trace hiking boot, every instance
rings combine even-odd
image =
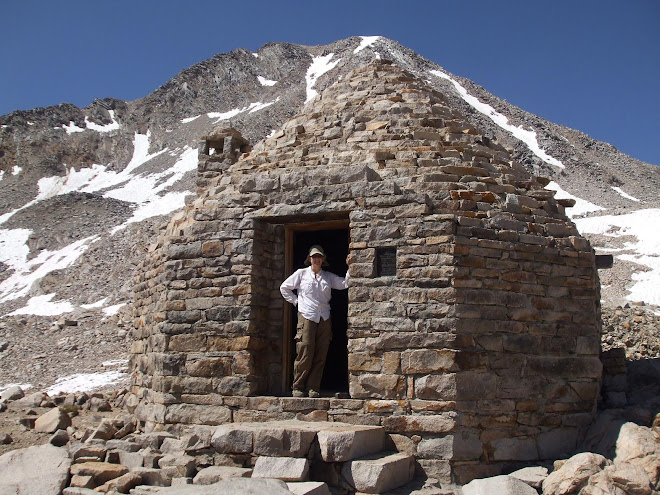
[[[302,390],[294,389],[293,388],[292,395],[294,397],[304,397],[305,395],[305,394]]]
[[[318,391],[309,389],[308,396],[311,398],[316,398],[320,397],[320,393]]]

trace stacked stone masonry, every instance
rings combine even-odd
[[[139,404],[136,413],[152,429],[180,423],[214,424],[285,419],[306,415],[359,424],[378,425],[413,442],[417,459],[429,475],[441,470],[462,481],[498,473],[509,465],[555,458],[574,449],[585,427],[591,423],[599,394],[601,376],[599,283],[593,250],[564,213],[571,200],[557,200],[544,179],[530,176],[506,149],[465,122],[441,94],[396,66],[379,60],[324,91],[297,116],[252,150],[235,129],[217,129],[201,140],[197,198],[173,217],[137,271],[135,286],[132,390]],[[292,222],[315,222],[344,220],[350,232],[351,276],[348,312],[348,374],[350,399],[291,399],[286,396],[285,306],[278,289],[285,274],[286,226]],[[375,260],[379,248],[396,249],[396,275],[378,276]]]

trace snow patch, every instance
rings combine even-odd
[[[316,82],[321,76],[331,70],[340,62],[341,58],[336,60],[335,62],[330,62],[335,53],[331,53],[325,56],[314,57],[306,74],[306,98],[305,103],[306,103],[313,99],[318,93],[317,91],[313,89]]]
[[[629,289],[630,293],[626,298],[631,301],[643,301],[649,304],[660,305],[660,251],[660,229],[648,227],[655,225],[660,225],[660,209],[644,209],[623,215],[611,215],[578,219],[574,221],[578,229],[582,234],[598,234],[612,237],[631,236],[636,239],[625,243],[624,249],[634,252],[630,254],[622,254],[615,256],[623,260],[632,262],[648,267],[647,271],[632,273],[633,286]]]
[[[104,125],[100,125],[90,121],[86,115],[85,120],[86,128],[97,132],[104,133],[110,132],[114,130],[119,130],[120,126],[118,122],[115,118],[115,114],[114,110],[108,110],[112,120],[112,122]]]
[[[364,49],[374,44],[377,40],[381,38],[380,36],[361,36],[361,42],[357,48],[356,47],[353,53],[356,54],[363,50]]]
[[[82,303],[81,308],[86,309],[93,309],[103,307],[103,306],[108,299],[108,297],[105,297],[93,303],[87,304],[83,304]]]
[[[105,315],[108,316],[112,316],[118,313],[119,309],[127,304],[128,303],[122,303],[107,307],[102,310]]]
[[[4,170],[0,170],[0,181],[2,181],[3,180],[5,171]]]
[[[277,81],[270,80],[265,78],[261,76],[257,76],[257,77],[259,81],[262,86],[273,86],[278,83],[277,82]]]
[[[513,135],[518,139],[524,142],[533,153],[539,158],[545,162],[563,169],[565,167],[562,162],[547,154],[539,145],[536,138],[536,132],[532,130],[526,130],[519,126],[515,126],[508,123],[508,118],[502,114],[496,111],[489,105],[480,101],[475,97],[469,94],[465,88],[460,83],[441,71],[437,70],[430,70],[431,74],[449,81],[452,83],[459,94],[467,103],[481,113],[490,118],[493,122]]]
[[[101,363],[101,366],[105,367],[124,366],[124,367],[128,365],[129,360],[127,359],[116,359],[112,360],[109,360]]]
[[[12,175],[16,176],[17,175],[22,171],[22,167],[16,165],[12,167]]]
[[[27,242],[32,231],[29,229],[0,229],[0,261],[9,267],[13,268],[24,263],[29,254],[29,248]]]
[[[55,293],[31,297],[25,306],[8,314],[11,315],[26,315],[49,316],[55,316],[74,311],[74,306],[68,301],[51,301],[55,295]]]
[[[279,101],[280,97],[279,97],[272,101],[264,103],[260,102],[256,102],[249,105],[249,106],[238,109],[234,109],[229,111],[220,113],[216,112],[212,112],[207,114],[208,117],[212,119],[216,119],[214,124],[221,122],[221,121],[230,119],[241,113],[245,112],[252,113],[263,109]]]
[[[52,271],[64,269],[70,266],[88,249],[89,245],[98,240],[99,236],[91,236],[68,245],[57,251],[44,250],[36,257],[28,261],[26,256],[22,259],[15,257],[11,258],[11,263],[7,263],[9,268],[14,270],[11,276],[0,283],[0,302],[12,300],[28,295],[32,283],[40,279]],[[24,248],[21,253],[27,253]]]
[[[124,228],[131,223],[139,222],[148,218],[155,216],[168,214],[185,206],[185,197],[191,192],[173,192],[165,193],[165,191],[181,179],[186,173],[197,169],[198,161],[198,152],[186,145],[175,165],[164,171],[144,176],[135,177],[120,188],[108,192],[104,196],[131,202],[139,204],[131,217],[122,224],[114,228],[111,232],[111,235]]]
[[[181,123],[185,124],[188,123],[189,123],[199,118],[202,115],[198,115],[194,117],[192,117],[181,119]]]
[[[574,207],[567,209],[567,216],[573,218],[590,212],[601,211],[606,209],[588,201],[575,196],[562,189],[556,182],[552,181],[545,188],[549,190],[553,190],[557,192],[555,196],[556,199],[574,199],[576,202]]]
[[[115,371],[87,373],[79,373],[58,379],[54,385],[46,389],[46,393],[51,396],[61,393],[70,393],[91,391],[105,386],[114,384],[127,377],[126,373],[114,370]]]
[[[77,126],[74,122],[75,121],[70,121],[68,125],[62,125],[62,127],[66,132],[68,135],[79,132],[82,132],[86,129]]]
[[[119,129],[120,127],[119,123],[116,119],[114,110],[108,110],[112,120],[112,122],[104,125],[100,125],[90,121],[86,115],[85,118],[85,128],[78,127],[74,122],[75,121],[70,121],[68,125],[62,125],[61,127],[65,130],[67,134],[71,134],[84,131],[88,129],[91,130],[102,133],[104,133]]]
[[[223,120],[227,120],[245,111],[246,107],[241,109],[233,109],[229,111],[225,112],[211,112],[207,113],[207,116],[212,119],[217,119],[216,122],[222,121]]]
[[[270,102],[263,103],[259,102],[251,104],[249,108],[249,113],[253,113],[257,111],[259,111],[270,106],[279,101],[280,97],[279,97],[274,100]]]
[[[623,197],[632,201],[636,202],[640,202],[640,200],[624,192],[621,188],[612,186],[611,188]]]

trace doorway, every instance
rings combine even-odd
[[[349,251],[349,236],[348,221],[290,226],[289,244],[286,254],[290,254],[289,274],[300,268],[306,268],[305,260],[311,246],[317,244],[322,246],[326,252],[328,266],[323,269],[343,277],[348,269],[345,261]],[[348,290],[333,290],[330,303],[333,336],[329,348],[321,384],[322,395],[343,394],[348,392],[347,318],[348,312]],[[297,312],[293,306],[287,304],[289,313],[286,340],[288,344],[288,351],[285,355],[288,368],[286,390],[290,392],[293,375],[293,363],[295,359],[295,338],[297,319]]]

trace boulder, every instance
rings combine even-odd
[[[103,419],[99,424],[96,429],[92,432],[88,440],[109,440],[113,438],[117,431],[111,420],[107,419]]]
[[[73,475],[69,482],[69,486],[77,488],[88,488],[92,489],[96,487],[93,477],[89,475]]]
[[[319,431],[317,436],[320,447],[323,460],[327,462],[342,462],[366,456],[380,451],[383,447],[385,436],[383,428],[374,426],[345,425],[347,426],[329,428]]]
[[[279,480],[271,479],[232,478],[230,479],[221,481],[212,485],[191,485],[172,487],[162,489],[157,493],[165,495],[265,495],[292,495],[284,482]]]
[[[68,478],[71,461],[66,450],[47,444],[12,451],[0,456],[0,494],[10,494],[19,493],[23,495],[59,495],[66,485]]]
[[[331,492],[327,484],[323,482],[313,481],[306,482],[293,482],[287,483],[287,486],[290,492],[291,492],[295,495],[331,495]]]
[[[273,457],[261,456],[257,458],[251,478],[269,478],[278,479],[284,481],[306,481],[308,477],[310,465],[308,459],[304,458],[282,457]]]
[[[34,430],[38,433],[53,433],[59,430],[64,430],[72,425],[71,419],[67,413],[62,409],[58,407],[56,407],[36,418]]]
[[[414,456],[397,452],[396,454],[384,456],[377,455],[345,462],[340,473],[348,484],[360,492],[371,493],[379,493],[399,487],[407,483],[414,477]]]
[[[299,428],[286,426],[282,426],[278,424],[271,427],[260,428],[255,431],[254,438],[254,453],[258,455],[278,457],[282,456],[301,457],[306,456],[309,451],[310,447],[316,436],[316,432],[307,429],[303,427]]]
[[[212,466],[201,469],[193,479],[193,484],[204,485],[209,485],[228,478],[250,477],[252,473],[252,469],[248,468],[225,466]]]
[[[524,482],[533,488],[540,489],[544,480],[548,477],[548,469],[540,466],[534,467],[526,467],[511,473],[508,475]]]
[[[125,494],[129,493],[131,489],[141,484],[142,482],[142,477],[138,474],[133,472],[129,472],[119,477],[109,481],[103,485],[99,491],[103,491],[107,492],[111,490],[115,490],[117,492]]]
[[[35,392],[28,395],[22,396],[13,402],[12,408],[28,408],[39,407],[43,402],[48,400],[48,395],[43,392]]]
[[[634,464],[643,468],[646,472],[652,484],[656,487],[660,481],[660,440],[651,428],[644,427],[633,423],[626,423],[621,427],[616,444],[616,456],[614,460],[614,464],[627,463]]]
[[[242,429],[238,426],[233,425],[222,425],[217,427],[211,439],[211,443],[215,450],[221,453],[237,454],[242,453],[251,453],[253,450],[253,431],[246,429]]]
[[[481,479],[476,479],[463,486],[462,491],[462,495],[538,495],[537,491],[526,483],[515,477],[504,475]]]
[[[109,481],[125,474],[129,471],[125,466],[103,462],[90,462],[85,462],[78,464],[73,464],[71,467],[71,475],[92,476],[96,485],[101,485]]]
[[[161,470],[162,476],[171,483],[171,479],[179,477],[192,477],[196,471],[196,463],[194,457],[181,453],[177,454],[167,454],[158,460],[158,465]]]
[[[552,472],[542,483],[543,491],[543,495],[566,495],[575,493],[577,494],[581,488],[587,485],[589,477],[603,470],[611,462],[601,455],[592,453],[580,453],[570,458],[558,469]]]
[[[145,467],[136,467],[131,470],[132,473],[139,474],[142,479],[142,483],[146,485],[157,486],[165,486],[171,483],[171,480],[166,480],[161,470],[160,469]]]
[[[5,401],[14,401],[23,398],[25,395],[21,387],[19,386],[13,386],[6,389],[0,393],[0,400]]]
[[[601,474],[609,479],[615,487],[619,488],[628,495],[651,495],[653,489],[647,473],[643,467],[629,463],[623,462],[606,467]],[[590,485],[593,483],[590,479]]]
[[[68,487],[63,490],[62,495],[98,495],[99,492],[93,490],[89,488],[75,487]]]
[[[57,447],[61,447],[65,445],[69,442],[69,436],[67,430],[63,429],[58,429],[51,437],[49,440],[49,443]]]

